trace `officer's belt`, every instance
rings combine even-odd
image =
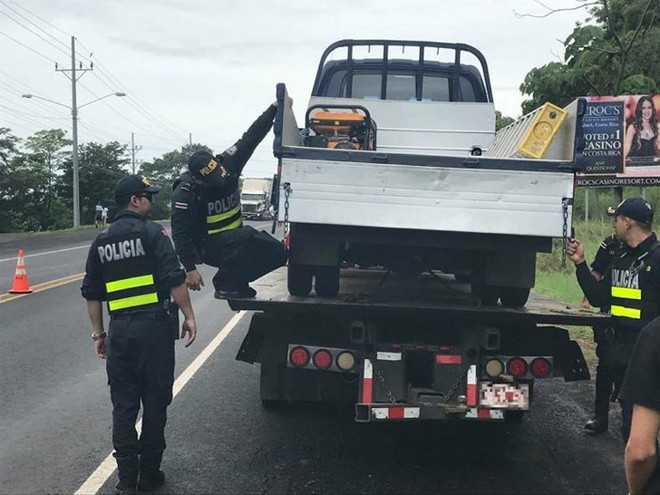
[[[110,320],[166,320],[167,314],[163,311],[158,311],[156,312],[152,311],[150,312],[138,312],[130,313],[116,314],[110,315]]]

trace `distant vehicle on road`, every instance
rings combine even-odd
[[[240,196],[242,207],[242,214],[245,219],[251,219],[262,220],[269,217],[269,209],[271,205],[272,178],[246,178],[243,182]]]

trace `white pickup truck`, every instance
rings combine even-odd
[[[431,42],[379,40],[341,40],[328,47],[321,58],[302,126],[298,124],[284,83],[277,85],[278,114],[275,123],[274,155],[280,160],[278,219],[285,222],[289,244],[288,289],[291,295],[307,296],[314,286],[317,296],[334,297],[340,290],[341,266],[378,266],[399,274],[415,274],[438,270],[472,282],[472,290],[485,305],[524,306],[535,282],[536,252],[551,252],[553,238],[568,237],[571,227],[575,166],[573,145],[560,160],[489,157],[488,152],[495,139],[495,109],[486,60],[478,50],[466,44]],[[581,134],[581,118],[577,114],[563,131],[573,139]]]

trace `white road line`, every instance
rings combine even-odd
[[[53,254],[70,251],[85,248],[89,248],[91,241],[90,243],[83,245],[51,251],[33,254],[27,254],[23,257],[27,258],[36,257],[40,256]],[[0,262],[11,261],[16,261],[18,257],[11,257],[13,258],[0,259]]]
[[[235,315],[221,331],[211,342],[180,375],[175,382],[173,386],[173,399],[177,395],[211,355],[215,351],[247,312],[241,311]],[[114,472],[116,468],[116,462],[111,452],[106,458],[75,493],[75,495],[89,495],[96,494]],[[140,431],[142,422],[141,420],[136,424],[136,428]]]

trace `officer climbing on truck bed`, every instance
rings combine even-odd
[[[630,356],[640,331],[644,326],[660,314],[660,244],[652,231],[653,209],[650,203],[642,198],[628,198],[622,202],[613,210],[615,235],[623,244],[622,248],[615,254],[612,262],[600,282],[593,276],[585,261],[583,245],[575,239],[568,242],[567,253],[576,266],[577,279],[584,293],[593,305],[601,307],[609,305],[612,317],[612,334],[610,342],[610,363],[617,391],[621,386]],[[632,413],[632,404],[620,398],[622,413],[622,436],[626,442],[629,436]]]
[[[196,263],[201,262],[219,268],[213,279],[216,298],[255,297],[256,291],[247,284],[285,264],[287,260],[287,252],[283,244],[265,232],[243,225],[240,199],[239,178],[244,167],[258,145],[265,137],[271,128],[277,109],[276,101],[258,118],[235,144],[220,154],[215,156],[206,151],[198,151],[189,156],[188,169],[177,181],[172,197],[172,232],[176,250],[187,273],[186,284],[191,290],[199,290],[204,284],[203,278],[196,268]]]

